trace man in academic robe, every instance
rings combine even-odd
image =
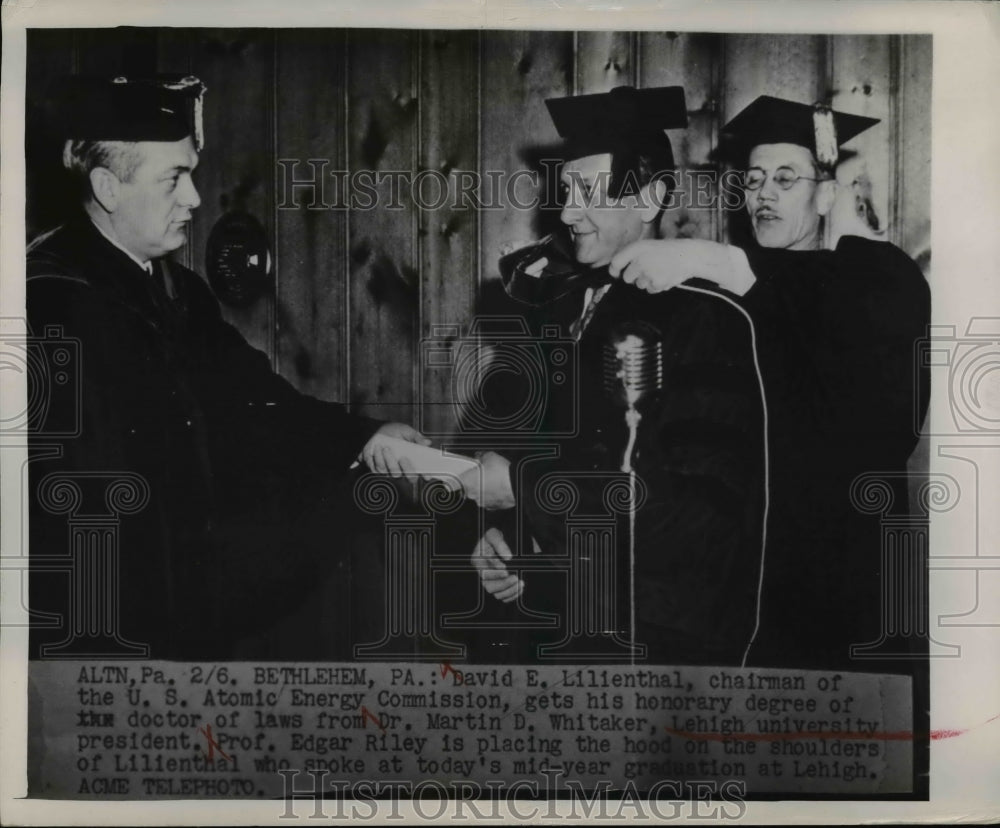
[[[709,280],[734,295],[752,319],[767,399],[769,473],[767,538],[759,625],[750,652],[750,665],[866,670],[908,670],[909,649],[918,657],[927,617],[902,629],[890,613],[927,613],[926,576],[919,550],[898,550],[910,572],[905,583],[886,584],[897,593],[895,601],[882,595],[883,555],[877,503],[905,522],[907,514],[907,461],[918,442],[918,429],[928,408],[928,368],[915,366],[916,345],[930,322],[929,288],[917,264],[895,245],[863,234],[841,234],[834,250],[823,249],[823,222],[834,207],[839,146],[875,124],[877,120],[762,95],[723,127],[722,155],[743,171],[742,187],[755,243],[742,247],[699,240],[641,241],[622,250],[611,263],[612,274],[657,296],[693,278]]]
[[[655,237],[671,187],[674,160],[666,129],[687,125],[683,92],[679,87],[639,90],[621,86],[609,93],[548,100],[548,109],[563,140],[561,220],[569,239],[571,265],[584,274],[569,291],[550,302],[544,311],[574,342],[578,384],[549,382],[547,417],[536,436],[555,451],[513,463],[502,453],[487,452],[481,459],[483,471],[463,477],[467,493],[501,520],[504,509],[520,516],[530,539],[512,539],[496,525],[481,539],[474,554],[486,590],[498,598],[538,609],[538,574],[529,567],[535,550],[564,568],[566,584],[561,629],[532,655],[537,658],[736,665],[743,660],[755,626],[763,521],[763,413],[748,321],[732,299],[710,286],[695,286],[654,297],[611,277],[606,266],[630,243]],[[580,523],[614,512],[620,517],[617,534],[581,549]],[[552,284],[552,250],[517,274],[521,284]],[[576,422],[575,432],[556,439],[557,426]],[[602,634],[625,645],[601,647]]]
[[[59,381],[59,373],[31,375],[28,397],[46,400],[48,423],[75,421],[73,428],[56,437],[43,427],[32,436],[30,528],[32,655],[147,655],[153,658],[226,658],[239,640],[287,615],[344,551],[348,493],[341,490],[353,462],[363,459],[372,470],[399,475],[405,468],[385,442],[386,436],[428,442],[408,425],[375,421],[295,391],[221,314],[219,304],[201,277],[168,258],[186,242],[190,219],[201,202],[193,178],[199,159],[203,86],[195,77],[147,80],[73,79],[61,109],[65,146],[63,162],[77,184],[80,209],[70,221],[33,241],[27,252],[27,313],[31,331],[50,355],[65,340],[79,357],[64,368],[72,394],[46,383]],[[99,519],[114,530],[96,537],[82,524]]]

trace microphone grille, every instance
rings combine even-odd
[[[620,404],[629,406],[662,388],[663,372],[662,342],[658,331],[643,323],[633,322],[613,332],[609,340],[604,344],[602,372],[604,389],[608,396]]]

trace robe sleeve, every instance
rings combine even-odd
[[[292,473],[296,470],[315,468],[321,471],[344,474],[382,422],[350,413],[344,405],[319,400],[300,392],[273,370],[265,354],[249,345],[239,332],[223,319],[217,302],[197,276],[189,273],[187,290],[191,293],[196,322],[205,332],[207,353],[213,357],[212,373],[218,384],[213,393],[219,416],[229,416],[242,425],[238,430],[245,443],[229,447],[235,453],[254,452],[276,468]],[[238,457],[230,457],[236,466]]]

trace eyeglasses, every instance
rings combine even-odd
[[[818,181],[822,179],[798,175],[791,167],[780,167],[774,171],[772,179],[781,190],[789,190],[800,180]],[[745,190],[755,191],[761,188],[767,180],[767,172],[760,168],[750,168],[743,174],[743,186]]]

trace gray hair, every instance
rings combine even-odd
[[[98,167],[103,167],[111,171],[123,182],[129,182],[142,161],[142,155],[135,142],[117,141],[67,140],[64,145],[63,154],[63,166],[78,178],[82,185],[86,182],[91,171]]]

